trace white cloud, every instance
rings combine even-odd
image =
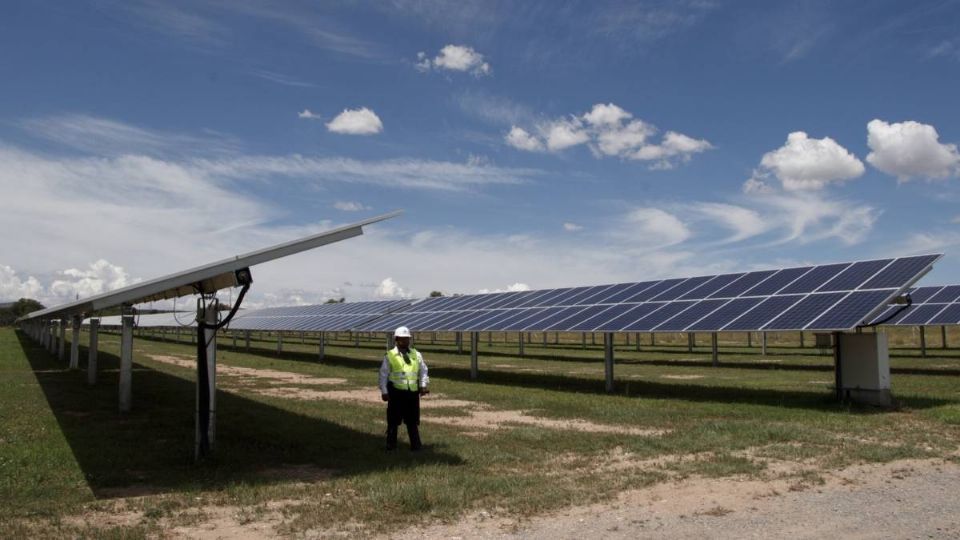
[[[386,299],[399,298],[411,298],[413,295],[402,287],[391,277],[387,277],[381,281],[374,291],[374,297]]]
[[[44,283],[41,279],[34,276],[20,277],[12,267],[0,264],[0,299],[34,298],[47,306],[57,305],[97,295],[137,283],[140,279],[131,278],[124,268],[110,263],[103,258],[88,265],[86,269],[71,268],[57,272]]]
[[[540,175],[540,171],[534,169],[506,168],[488,164],[447,162],[412,159],[398,159],[378,161],[363,161],[347,158],[315,158],[298,155],[283,156],[244,156],[219,159],[189,161],[190,170],[202,175],[214,178],[243,179],[259,179],[275,176],[299,178],[314,182],[358,183],[397,188],[406,188],[448,191],[468,191],[484,185],[509,185],[526,183],[530,178]]]
[[[26,277],[22,277],[11,267],[6,265],[0,264],[0,302],[16,301],[22,298],[30,298],[40,300],[42,303],[46,299],[43,293],[43,288],[38,279],[32,276]]]
[[[524,283],[517,282],[510,285],[505,288],[489,289],[484,288],[477,291],[479,295],[480,294],[498,293],[507,292],[520,292],[532,290],[530,286]]]
[[[678,157],[680,161],[685,162],[689,161],[693,155],[714,148],[708,141],[701,139],[695,139],[679,133],[669,131],[665,135],[661,143],[656,145],[648,145],[640,147],[631,158],[636,159],[655,162],[653,167],[659,169],[669,169],[675,167],[675,162],[672,158]]]
[[[806,133],[799,131],[790,133],[784,146],[763,156],[758,170],[761,178],[768,173],[775,175],[786,190],[812,190],[821,189],[832,183],[840,182],[861,176],[865,169],[863,163],[847,150],[828,137],[821,139],[809,138]],[[756,187],[760,179],[755,171],[755,182],[749,185]]]
[[[612,103],[598,103],[583,115],[540,122],[533,125],[537,134],[515,125],[505,137],[506,142],[517,149],[529,151],[541,151],[544,147],[555,153],[579,144],[587,144],[596,157],[610,156],[625,159],[651,162],[650,169],[669,169],[680,163],[689,161],[693,155],[712,149],[711,143],[704,139],[696,139],[674,131],[668,131],[659,142],[651,141],[658,131],[655,126],[639,119],[634,119],[631,113]]]
[[[872,166],[885,173],[896,176],[902,182],[914,177],[943,178],[960,173],[960,153],[955,144],[939,143],[939,135],[933,126],[912,121],[890,123],[877,119],[868,122],[868,145],[871,150],[866,159]]]
[[[758,211],[740,206],[722,203],[700,203],[693,206],[695,212],[733,231],[733,235],[723,241],[726,243],[738,242],[767,232],[769,226]]]
[[[351,212],[362,211],[371,209],[371,207],[362,204],[362,203],[350,201],[338,201],[333,205],[336,210]]]
[[[64,115],[35,118],[22,121],[19,125],[31,135],[79,150],[104,155],[146,154],[153,156],[176,154],[219,153],[230,153],[239,150],[239,144],[230,138],[216,133],[209,133],[203,137],[147,129],[108,119],[81,114],[66,114]]]
[[[383,132],[383,124],[379,117],[371,110],[365,107],[358,109],[346,109],[338,115],[330,122],[326,124],[328,130],[335,133],[355,135],[371,135]]]
[[[775,244],[799,243],[804,244],[829,239],[835,239],[847,245],[860,243],[872,229],[882,212],[871,206],[852,202],[833,197],[828,198],[812,192],[762,195],[755,200],[764,213],[765,219],[775,227],[787,231]]]
[[[629,228],[627,234],[635,237],[639,243],[658,246],[668,246],[682,243],[691,237],[691,232],[685,224],[676,216],[661,209],[652,207],[635,209],[628,213],[626,218]]]
[[[578,119],[574,118],[567,120],[557,120],[546,125],[542,128],[546,142],[547,148],[551,151],[559,151],[574,146],[585,143],[589,140],[589,136]]]
[[[568,232],[574,232],[582,230],[583,226],[575,223],[569,222],[565,222],[563,225],[563,229]]]
[[[304,109],[304,110],[298,113],[298,118],[310,120],[319,120],[323,117],[315,113],[314,113],[308,109]]]
[[[517,126],[513,126],[510,131],[505,137],[505,141],[511,146],[518,149],[531,152],[544,150],[544,144],[537,138],[525,130]]]
[[[431,60],[425,52],[418,52],[415,66],[418,70],[426,72],[432,69],[468,72],[478,77],[492,74],[491,65],[484,60],[484,56],[469,46],[449,44],[443,47],[438,54]]]
[[[761,171],[755,170],[752,177],[745,181],[742,187],[742,191],[747,194],[768,194],[773,192],[774,190],[763,178],[769,176],[767,173],[766,175]]]

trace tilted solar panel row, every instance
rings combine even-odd
[[[353,329],[394,310],[408,306],[413,300],[389,300],[351,303],[337,303],[303,306],[268,308],[239,313],[230,324],[230,330],[297,331],[344,331]]]
[[[873,319],[872,323],[893,326],[924,326],[955,325],[960,324],[960,285],[950,285],[946,286],[928,286],[916,288],[909,291],[912,302],[910,305],[891,305]]]
[[[860,325],[928,271],[940,254],[856,262],[632,283],[424,299],[360,326],[358,330],[383,332],[404,324],[415,331],[563,331],[646,332],[781,330],[848,330]]]

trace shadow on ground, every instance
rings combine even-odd
[[[23,334],[18,334],[21,347],[95,497],[104,498],[189,490],[213,490],[237,484],[261,484],[295,480],[307,482],[329,477],[359,475],[374,471],[417,466],[423,462],[461,465],[460,457],[446,453],[442,444],[416,454],[383,455],[383,439],[381,435],[358,431],[320,418],[299,414],[222,391],[217,394],[217,445],[215,457],[198,465],[193,462],[195,383],[134,362],[132,412],[118,413],[118,357],[100,350],[98,385],[86,385],[86,369],[68,370],[65,364]],[[81,347],[82,365],[87,357],[86,347]]]

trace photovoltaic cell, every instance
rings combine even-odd
[[[851,293],[807,326],[811,330],[844,330],[857,325],[873,312],[877,310],[878,306],[883,305],[890,295],[888,291],[881,290],[879,291],[859,291]]]
[[[901,319],[897,324],[908,325],[924,325],[931,319],[946,308],[947,306],[943,304],[925,304],[914,307],[910,314]]]
[[[903,283],[909,283],[911,278],[915,279],[920,276],[922,272],[935,262],[941,255],[921,255],[923,256],[909,257],[899,259],[890,265],[861,287],[861,289],[874,289],[895,287],[902,286]]]
[[[942,311],[933,317],[928,323],[932,325],[955,325],[960,324],[960,304],[950,304]]]
[[[809,295],[768,324],[764,326],[762,330],[778,330],[801,329],[834,305],[846,295],[842,293],[822,293]]]
[[[678,298],[680,299],[702,299],[710,297],[713,293],[723,288],[744,275],[741,273],[739,274],[729,274],[716,276],[715,278],[701,285],[695,289]]]
[[[792,268],[780,270],[763,282],[743,293],[741,296],[763,296],[776,294],[782,289],[814,268],[812,267],[802,267],[800,268]]]
[[[909,294],[912,300],[912,303],[917,304],[924,303],[945,288],[941,286],[935,286],[933,287],[921,287],[911,290]]]
[[[740,295],[774,274],[776,270],[768,270],[766,271],[750,272],[733,282],[712,294],[709,298],[732,298]]]
[[[805,293],[809,293],[815,291],[842,271],[848,267],[851,263],[841,263],[839,264],[834,264],[818,266],[780,291],[782,294]]]
[[[714,278],[711,276],[704,276],[702,277],[698,277],[690,278],[684,282],[650,299],[653,301],[665,301],[677,299]]]
[[[927,302],[930,303],[949,303],[956,302],[960,296],[960,285],[945,286],[941,291],[931,297]]]
[[[687,331],[718,331],[735,319],[760,303],[764,299],[757,297],[750,297],[748,298],[736,298],[730,301],[706,317],[688,327]]]
[[[727,302],[727,300],[702,300],[677,315],[666,321],[655,329],[659,331],[682,331],[697,321],[705,317],[718,308]]]
[[[624,331],[649,331],[655,328],[667,320],[695,304],[695,301],[680,301],[667,303],[661,308],[652,312],[648,315],[622,329]]]
[[[630,308],[619,314],[613,313],[609,314],[610,318],[605,318],[600,321],[593,321],[597,324],[592,331],[604,331],[613,332],[620,331],[629,324],[647,315],[653,311],[661,308],[664,304],[654,304],[647,303],[643,304],[623,304],[623,306]]]
[[[855,263],[847,268],[842,272],[817,290],[821,292],[840,291],[844,291],[853,290],[869,280],[886,266],[893,262],[893,259],[885,259],[881,260],[867,261]]]
[[[687,280],[683,278],[675,278],[673,279],[663,280],[655,285],[632,296],[623,302],[627,302],[626,303],[647,301],[667,290]]]
[[[763,328],[764,324],[770,321],[788,309],[803,298],[803,295],[791,295],[789,296],[775,296],[769,297],[752,309],[723,328],[723,330],[733,331],[740,330],[758,330]]]

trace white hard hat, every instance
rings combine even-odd
[[[411,334],[408,328],[404,326],[401,326],[396,329],[394,333],[394,337],[401,337],[410,338]]]

